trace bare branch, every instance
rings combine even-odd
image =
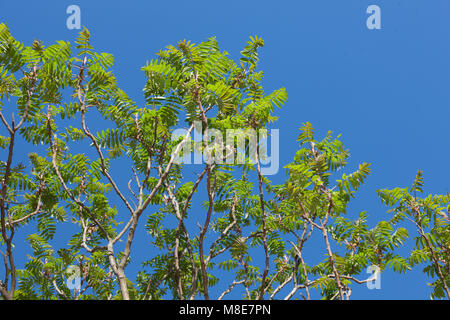
[[[90,209],[82,202],[75,198],[73,194],[69,189],[66,184],[59,170],[57,163],[57,151],[56,146],[53,142],[52,136],[51,121],[50,114],[47,114],[48,119],[47,123],[48,129],[49,142],[52,154],[52,165],[59,180],[63,188],[66,193],[71,199],[74,202],[82,209],[86,211],[89,215],[91,219],[92,219],[102,232],[106,239],[111,240],[108,234],[101,224],[98,221],[92,213]]]
[[[84,101],[81,100],[80,93],[79,95],[79,100],[82,105],[81,116],[83,132],[90,138],[100,158],[101,162],[102,173],[106,176],[108,180],[111,184],[116,193],[123,202],[130,212],[133,213],[134,211],[128,201],[119,189],[117,185],[111,176],[108,172],[106,166],[105,159],[96,139],[89,130],[86,124],[85,114],[85,110]]]
[[[207,265],[205,261],[204,254],[204,241],[205,235],[209,227],[212,212],[214,205],[215,192],[211,183],[211,168],[209,164],[207,164],[208,171],[207,174],[207,191],[209,200],[208,209],[206,216],[205,222],[199,236],[199,249],[200,263],[202,274],[203,279],[204,295],[206,300],[209,300],[208,285],[207,270],[206,272]]]
[[[278,292],[283,288],[291,281],[293,277],[291,273],[290,277],[289,277],[275,289],[269,298],[270,300],[274,300],[273,299]]]
[[[422,226],[421,222],[422,219],[419,208],[416,206],[411,206],[411,209],[416,212],[416,217],[418,221],[418,222],[413,221],[417,227],[420,235],[425,241],[426,245],[430,251],[432,260],[438,276],[449,299],[450,299],[450,291],[447,285],[447,282],[442,272],[441,267],[437,258],[434,250],[428,238],[427,238]]]
[[[219,296],[217,300],[222,300],[224,296],[232,291],[235,286],[240,284],[244,283],[245,280],[241,280],[239,281],[232,281],[234,282],[230,284],[229,288],[228,288]]]
[[[55,279],[53,279],[52,283],[57,293],[66,300],[70,300],[69,299],[63,291],[61,290],[60,289],[57,284]]]
[[[260,204],[262,212],[262,227],[263,237],[262,235],[265,257],[265,268],[262,277],[260,290],[259,297],[260,300],[263,299],[265,291],[266,284],[265,284],[267,276],[269,272],[269,265],[270,259],[267,241],[266,215],[263,192],[263,177],[261,173],[261,169],[259,161],[259,148],[257,145],[255,154],[256,156],[256,160],[258,176],[259,192],[260,200]]]

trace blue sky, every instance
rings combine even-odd
[[[261,68],[265,73],[264,85],[267,92],[285,86],[290,97],[284,108],[277,112],[279,119],[273,127],[280,128],[280,166],[290,163],[297,148],[298,129],[303,122],[310,121],[319,136],[324,136],[328,130],[342,134],[342,140],[352,155],[347,171],[354,170],[360,162],[372,162],[372,173],[351,207],[350,214],[356,216],[361,210],[367,210],[372,223],[389,217],[374,191],[380,188],[409,186],[419,168],[424,171],[426,193],[449,193],[450,171],[448,167],[450,152],[450,136],[448,124],[450,117],[450,2],[445,0],[383,0],[225,1],[83,1],[42,1],[0,1],[0,21],[6,23],[16,38],[28,44],[36,37],[48,45],[58,40],[74,41],[78,31],[66,29],[66,7],[72,4],[80,5],[82,24],[90,30],[96,50],[112,53],[116,61],[113,69],[121,87],[138,103],[143,103],[144,76],[140,68],[162,48],[183,39],[199,42],[213,36],[217,37],[220,47],[236,58],[250,35],[258,35],[264,39],[266,45],[261,51]],[[353,299],[428,299],[430,291],[426,286],[427,278],[417,268],[403,276],[389,271],[382,274],[382,290],[369,290],[364,286],[354,286]],[[369,30],[366,26],[366,8],[373,3],[381,8],[382,30]],[[284,170],[271,179],[279,184],[285,176]]]

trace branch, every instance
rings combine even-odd
[[[81,221],[80,219],[83,228],[82,243],[83,244],[81,244],[84,249],[90,253],[92,253],[96,251],[103,251],[107,249],[107,247],[105,246],[97,246],[93,248],[90,248],[87,244],[87,233],[89,226],[89,225],[84,223],[84,220],[81,216]]]
[[[273,300],[273,299],[278,292],[292,280],[293,276],[291,273],[290,277],[289,277],[282,283],[277,287],[269,298],[269,300]]]
[[[42,196],[42,189],[39,189],[38,194],[38,203],[36,209],[31,213],[21,218],[8,222],[5,223],[5,227],[11,227],[24,221],[39,213],[42,206],[41,198]],[[0,232],[2,229],[0,225],[0,227]]]
[[[298,259],[302,266],[302,271],[305,279],[305,283],[309,283],[307,271],[305,265],[302,255],[302,247],[303,243],[302,242],[299,249],[295,244],[290,241],[289,241],[294,248],[296,250]],[[310,300],[310,295],[308,287],[306,285],[305,289],[307,296],[307,300]],[[304,230],[304,231],[302,239],[303,241],[304,237],[306,230]]]
[[[64,292],[60,290],[57,284],[55,279],[53,279],[52,283],[57,293],[64,298],[64,299],[69,300],[69,299]]]
[[[182,215],[183,217],[186,213],[189,203],[199,184],[203,178],[203,177],[208,170],[208,169],[206,166],[205,168],[201,174],[198,177],[192,189],[188,195],[186,199],[185,203],[182,209]]]
[[[237,224],[237,221],[235,215],[235,209],[237,205],[237,198],[235,194],[233,197],[233,203],[231,209],[231,214],[233,218],[233,220],[225,229],[221,234],[213,243],[210,248],[209,254],[206,260],[206,265],[208,265],[211,259],[217,256],[222,253],[227,249],[232,246],[232,244],[220,250],[214,254],[213,250],[221,240],[225,238],[228,234],[231,229]]]
[[[183,140],[178,144],[171,157],[163,173],[155,186],[152,190],[151,192],[144,202],[135,213],[138,215],[138,218],[146,208],[148,206],[155,195],[159,190],[164,181],[167,177],[172,166],[176,158],[180,152],[183,145],[188,139],[191,133],[194,128],[194,124],[192,124],[188,130]]]
[[[235,286],[241,284],[245,282],[245,280],[242,280],[238,281],[233,281],[232,285],[231,283],[229,287],[229,288],[224,291],[218,298],[217,300],[222,300],[224,296],[232,291]]]
[[[107,170],[105,160],[102,152],[98,143],[96,139],[89,130],[86,124],[85,113],[85,106],[84,102],[81,98],[80,88],[78,91],[78,98],[82,107],[81,108],[81,118],[83,131],[91,140],[101,160],[102,173],[105,175],[113,187],[116,193],[121,199],[129,211],[132,213],[135,212],[125,197],[119,189],[115,182],[110,175]]]
[[[256,156],[256,160],[258,176],[259,188],[260,203],[262,212],[262,221],[263,243],[265,255],[265,269],[262,277],[260,290],[259,297],[260,300],[263,299],[265,291],[265,284],[267,276],[269,272],[269,266],[270,258],[268,249],[267,238],[266,219],[266,215],[263,194],[263,178],[261,173],[261,169],[259,161],[259,146],[257,146],[255,154]]]
[[[33,66],[33,71],[32,69],[31,74],[28,78],[30,81],[30,89],[27,90],[27,101],[26,101],[24,113],[19,123],[15,127],[13,123],[13,130],[14,132],[18,130],[21,127],[28,115],[29,108],[31,100],[31,97],[33,94],[34,87],[36,82],[37,70],[37,65]]]
[[[13,300],[13,298],[10,292],[9,293],[4,283],[0,280],[0,292],[2,296],[5,300]]]
[[[211,168],[209,164],[207,164],[208,171],[207,176],[207,188],[208,196],[209,200],[208,209],[205,222],[199,236],[199,249],[200,263],[202,274],[203,279],[204,295],[206,300],[209,300],[208,287],[207,272],[206,270],[207,266],[205,262],[203,251],[204,239],[206,233],[208,229],[214,204],[215,192],[211,185]]]
[[[180,239],[180,230],[183,223],[183,217],[180,213],[179,205],[166,180],[164,183],[173,207],[176,214],[176,216],[179,221],[176,233],[174,252],[175,273],[178,295],[180,300],[184,300],[183,291],[182,281],[181,276],[179,251]],[[190,262],[194,265],[193,261]],[[161,173],[161,168],[160,171]]]
[[[8,257],[10,269],[11,281],[11,288],[10,297],[13,297],[15,289],[16,283],[16,273],[14,261],[13,256],[12,245],[12,241],[14,234],[14,227],[10,225],[11,231],[9,238],[6,233],[6,221],[7,209],[5,205],[11,170],[13,155],[15,137],[14,116],[12,118],[12,125],[13,129],[10,133],[10,144],[8,150],[8,157],[7,159],[4,177],[2,183],[2,187],[0,201],[0,224],[2,237],[6,245],[6,254]],[[8,284],[8,273],[6,273],[5,279],[6,291]]]
[[[416,225],[421,236],[425,241],[427,246],[430,251],[434,266],[435,266],[437,275],[442,283],[443,286],[448,298],[450,299],[450,291],[447,285],[446,279],[445,278],[441,270],[440,265],[437,258],[432,246],[429,241],[425,234],[421,225],[421,217],[419,209],[415,207],[410,208],[415,211],[417,215],[418,223],[414,222]]]
[[[330,264],[332,268],[338,288],[339,295],[342,301],[344,299],[343,295],[342,286],[339,273],[335,265],[333,255],[330,244],[328,239],[328,235],[326,229],[323,224],[322,224],[321,228],[326,246],[327,252],[330,260]]]
[[[110,238],[108,234],[101,224],[98,221],[92,213],[90,209],[80,201],[76,199],[65,183],[57,165],[57,158],[56,160],[57,152],[56,146],[53,142],[52,135],[51,123],[50,112],[47,116],[48,121],[47,121],[49,141],[50,146],[52,154],[52,165],[59,180],[62,185],[65,192],[71,199],[74,202],[82,209],[86,211],[94,222],[99,228],[102,232],[107,240],[110,241]]]

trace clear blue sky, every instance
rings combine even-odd
[[[138,103],[143,103],[142,90],[145,78],[139,68],[159,50],[182,39],[200,42],[211,36],[217,36],[220,47],[236,58],[250,35],[257,35],[264,38],[266,45],[261,51],[261,68],[265,73],[265,88],[267,92],[285,85],[290,98],[285,107],[277,113],[279,119],[273,128],[280,128],[281,167],[290,162],[297,148],[296,139],[301,122],[311,121],[320,137],[330,130],[337,134],[342,132],[342,140],[352,155],[348,170],[354,170],[359,162],[371,162],[373,171],[350,210],[354,216],[362,210],[367,210],[373,222],[389,217],[375,193],[376,189],[410,185],[418,168],[424,171],[426,193],[449,193],[450,170],[448,166],[450,153],[450,136],[448,124],[450,115],[450,0],[370,0],[232,1],[92,1],[37,1],[0,1],[0,21],[7,24],[16,38],[28,44],[36,37],[48,45],[57,40],[74,40],[78,31],[66,29],[66,7],[72,4],[80,5],[82,22],[91,32],[95,49],[112,53],[116,60],[114,71],[122,88]],[[394,299],[399,298],[428,299],[430,291],[426,285],[427,279],[418,268],[404,276],[388,271],[382,274],[382,290],[369,290],[364,286],[354,286],[353,299]],[[373,3],[381,7],[382,30],[368,30],[366,26],[366,8]],[[285,173],[281,170],[279,175],[272,179],[276,182],[282,182]]]

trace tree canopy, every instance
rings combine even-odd
[[[378,190],[378,195],[390,212],[386,218],[369,227],[367,212],[361,212],[356,220],[348,217],[348,206],[370,173],[370,163],[361,163],[355,172],[347,172],[346,165],[350,155],[338,136],[328,132],[323,139],[318,139],[310,122],[299,124],[298,149],[292,162],[285,166],[286,178],[281,185],[273,184],[260,165],[264,145],[258,139],[255,151],[248,147],[251,138],[247,132],[268,129],[276,120],[276,109],[283,106],[289,98],[284,87],[267,94],[262,87],[264,72],[258,68],[258,52],[265,42],[257,36],[251,37],[235,62],[226,51],[221,51],[215,38],[196,44],[185,40],[164,49],[142,67],[146,79],[143,90],[145,105],[139,106],[120,88],[112,70],[114,58],[110,53],[98,53],[91,44],[89,30],[83,29],[73,45],[63,40],[47,46],[35,39],[30,47],[15,39],[4,24],[0,24],[0,114],[3,126],[0,138],[3,159],[0,163],[1,253],[4,259],[0,291],[3,299],[219,299],[237,291],[243,299],[349,299],[354,285],[363,285],[373,280],[360,277],[371,266],[403,273],[420,264],[432,281],[432,298],[449,298],[450,272],[450,195],[423,195],[423,176],[419,170],[411,187]],[[207,156],[201,165],[189,165],[176,160],[186,145]],[[242,156],[235,140],[230,143],[217,140],[217,133],[240,129],[247,143]],[[245,159],[240,163],[223,163],[224,150]],[[25,247],[32,249],[23,266],[16,265],[16,255],[25,252]],[[406,256],[399,255],[399,249],[412,240],[414,249]],[[320,250],[321,261],[309,257],[308,245]],[[14,243],[14,235],[24,230],[28,243]],[[72,231],[67,242],[55,241],[64,230]],[[172,133],[182,126],[186,134],[174,139]],[[190,135],[199,130],[204,139],[197,141]],[[417,231],[412,237],[406,226],[408,222]],[[131,268],[138,269],[135,279],[128,275]]]

